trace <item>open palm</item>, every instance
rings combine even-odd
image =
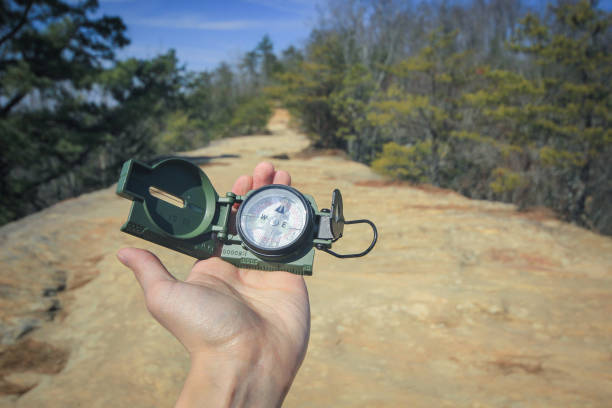
[[[293,379],[304,357],[308,343],[310,320],[308,296],[303,277],[284,272],[270,272],[238,268],[218,258],[210,258],[196,263],[185,281],[178,281],[151,252],[133,248],[124,248],[118,254],[119,259],[133,271],[144,292],[147,307],[153,316],[180,341],[194,358],[214,358],[224,360],[235,359],[253,364],[269,364],[275,366],[275,375]],[[290,184],[289,173],[274,170],[270,163],[261,163],[255,168],[253,176],[242,176],[235,182],[232,192],[243,195],[250,190],[269,184]]]

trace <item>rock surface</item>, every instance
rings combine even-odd
[[[448,191],[383,182],[365,166],[336,155],[312,156],[296,154],[308,146],[306,138],[287,127],[287,114],[279,110],[270,125],[273,135],[226,139],[190,154],[194,156],[240,155],[212,160],[204,168],[218,192],[229,191],[237,175],[250,173],[256,163],[274,156],[290,160],[270,159],[277,167],[291,172],[296,188],[313,195],[320,207],[328,207],[333,188],[342,190],[346,219],[371,218],[381,232],[378,246],[365,258],[343,261],[318,252],[315,259],[314,276],[307,278],[312,308],[312,331],[307,357],[283,406],[288,407],[444,407],[473,407],[610,406],[612,395],[612,240],[537,213],[519,213],[510,205],[468,199]],[[119,232],[131,202],[118,198],[110,188],[58,204],[46,210],[0,228],[0,333],[4,344],[0,350],[0,407],[167,407],[175,401],[189,365],[184,349],[146,313],[140,288],[129,271],[114,258],[116,250],[126,245],[153,249],[173,272],[184,277],[194,260]],[[346,252],[366,247],[370,234],[366,226],[348,226],[334,250]]]

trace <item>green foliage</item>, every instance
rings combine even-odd
[[[413,146],[401,146],[393,142],[386,143],[383,147],[382,151],[371,165],[374,170],[393,179],[410,181],[419,183],[429,181],[427,175],[427,170],[432,154],[431,142],[428,141],[419,143]]]
[[[541,163],[545,166],[556,168],[565,169],[580,168],[585,164],[584,159],[582,154],[553,148],[548,146],[544,146],[539,151]]]
[[[86,86],[91,75],[100,69],[103,62],[113,60],[114,48],[123,46],[129,43],[124,34],[125,26],[119,18],[111,17],[92,18],[91,14],[98,8],[96,0],[75,4],[58,0],[22,1],[13,0],[0,2],[0,13],[2,24],[0,43],[0,76],[2,83],[0,94],[3,99],[0,114],[4,118],[31,92],[35,90],[47,95],[58,92],[58,83],[67,80],[78,88]]]
[[[146,160],[161,155],[202,146],[216,137],[262,131],[270,115],[269,103],[257,96],[261,91],[257,82],[268,83],[279,68],[269,37],[264,37],[254,51],[260,62],[254,69],[252,83],[245,83],[228,64],[222,64],[213,71],[197,74],[185,73],[172,50],[149,60],[129,59],[117,62],[113,56],[116,49],[128,43],[123,22],[117,17],[93,18],[98,1],[73,2],[53,0],[19,1],[0,1],[0,150],[0,223],[4,223],[58,201],[114,182],[121,163],[133,156]]]
[[[280,66],[276,57],[273,52],[273,46],[272,42],[267,34],[266,34],[258,44],[255,51],[261,59],[261,76],[263,77],[263,81],[264,85],[269,83],[276,73],[280,70]]]
[[[230,133],[234,135],[247,135],[257,133],[262,133],[266,132],[266,126],[271,116],[272,112],[270,105],[266,99],[261,97],[248,100],[240,104],[237,108],[230,123]]]
[[[45,0],[24,2],[15,0],[0,3],[0,106],[0,222],[5,222],[45,205],[48,201],[38,194],[43,185],[49,191],[49,184],[77,167],[82,167],[110,137],[109,108],[93,101],[91,95],[95,89],[103,64],[112,62],[114,49],[129,43],[124,35],[125,27],[120,19],[112,17],[92,18],[92,14],[97,8],[97,2],[91,1],[75,4],[69,2]],[[63,190],[74,189],[74,182],[66,181]],[[86,178],[82,183],[90,183]]]
[[[612,210],[612,208],[589,208],[586,203],[601,194],[609,194],[601,183],[602,175],[595,171],[611,159],[609,133],[611,98],[612,56],[610,52],[610,33],[612,25],[610,14],[594,8],[590,1],[579,1],[550,7],[551,15],[548,21],[530,13],[522,21],[511,45],[512,49],[532,58],[538,70],[530,75],[504,70],[487,71],[483,75],[485,88],[466,97],[468,102],[481,109],[483,127],[487,126],[501,143],[519,144],[524,147],[523,160],[506,163],[517,171],[529,172],[534,189],[525,193],[523,198],[539,205],[547,205],[558,211],[564,218],[586,226],[595,226],[593,219],[600,218],[595,212]],[[598,227],[612,233],[612,225]]]
[[[200,145],[206,144],[207,141],[201,139],[202,134],[199,130],[197,125],[194,121],[190,120],[189,115],[183,111],[176,111],[169,114],[166,119],[164,128],[155,139],[155,150],[161,152],[171,152],[188,150]]]
[[[332,101],[332,95],[341,90],[344,74],[346,68],[338,36],[334,35],[329,35],[323,32],[315,32],[312,37],[316,37],[306,51],[306,61],[295,63],[294,67],[289,67],[278,76],[279,85],[276,94],[282,97],[283,102],[291,112],[300,118],[303,126],[317,147],[334,148],[346,148],[346,141],[342,133],[337,133],[341,123],[334,111],[334,105]]]
[[[2,163],[8,170],[3,179],[2,206],[5,220],[21,215],[55,200],[104,185],[112,181],[122,161],[135,154],[146,156],[153,154],[152,137],[161,130],[165,113],[172,105],[172,101],[178,88],[174,55],[170,53],[150,61],[129,60],[90,79],[101,92],[107,95],[114,95],[112,105],[90,101],[78,92],[63,92],[53,99],[53,108],[25,109],[14,112],[1,122],[0,141],[6,154],[2,156]]]
[[[290,46],[278,58],[267,35],[233,67],[223,63],[210,72],[184,73],[172,51],[150,60],[114,61],[114,51],[128,42],[122,20],[112,17],[93,18],[97,1],[11,0],[0,2],[0,205],[0,222],[6,222],[60,199],[114,182],[119,164],[129,156],[144,158],[199,147],[215,138],[263,131],[270,114],[270,101],[281,102],[296,116],[316,147],[345,149],[354,159],[372,164],[375,170],[396,179],[430,183],[454,189],[468,196],[514,202],[520,206],[547,205],[567,219],[612,235],[612,131],[611,127],[612,17],[589,0],[557,1],[546,14],[529,14],[519,21],[519,2],[449,2],[437,8],[424,4],[415,9],[405,2],[333,2],[302,50]]]
[[[470,79],[469,53],[457,51],[457,32],[444,33],[440,30],[434,30],[427,38],[427,42],[415,56],[403,60],[388,69],[396,80],[370,104],[368,119],[373,125],[378,127],[396,141],[420,144],[427,142],[431,145],[431,157],[428,163],[427,178],[436,185],[443,183],[442,176],[453,169],[442,168],[453,163],[443,158],[450,140],[460,130],[463,111],[462,95]]]
[[[248,81],[249,92],[260,91],[262,87],[271,85],[274,81],[274,77],[281,71],[282,65],[276,56],[273,51],[273,44],[267,33],[260,41],[254,49],[244,54],[239,65],[239,66]],[[292,50],[296,52],[295,48],[291,47]]]
[[[76,3],[60,1],[41,0],[32,2],[9,1],[0,3],[0,15],[4,23],[0,38],[0,143],[3,153],[0,157],[0,222],[6,222],[60,200],[113,182],[121,162],[136,154],[145,158],[154,154],[154,138],[161,130],[167,113],[177,108],[182,79],[173,51],[147,61],[132,59],[121,62],[114,62],[114,49],[129,43],[124,35],[125,27],[119,18],[111,17],[93,18],[98,2],[92,1]]]
[[[495,178],[491,181],[490,186],[493,192],[500,194],[512,192],[525,185],[526,181],[522,175],[518,173],[506,168],[499,167],[492,171],[492,176]]]
[[[216,138],[264,132],[272,111],[264,90],[265,86],[273,87],[273,77],[281,67],[272,51],[273,47],[269,37],[265,36],[255,49],[245,54],[239,67],[242,72],[242,76],[225,63],[220,64],[214,71],[194,74],[188,78],[182,108],[176,115],[176,129],[168,135],[179,145],[189,148],[201,146]],[[166,143],[165,148],[174,151],[172,143]]]
[[[303,54],[292,52],[296,57],[285,63],[274,92],[300,120],[316,146],[345,149],[354,159],[371,163],[375,170],[394,178],[428,182],[455,189],[469,196],[515,202],[520,206],[545,205],[554,209],[565,219],[612,234],[612,132],[610,125],[612,62],[612,14],[597,8],[597,1],[556,1],[547,13],[529,14],[520,19],[519,2],[449,2],[439,7],[423,5],[416,9],[402,7],[399,3],[353,2],[332,4],[312,34]]]

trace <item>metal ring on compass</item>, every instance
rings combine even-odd
[[[245,246],[255,254],[264,257],[280,258],[295,252],[300,248],[312,242],[314,225],[314,210],[308,201],[300,192],[293,188],[285,185],[271,184],[250,192],[239,208],[236,219],[237,231]]]

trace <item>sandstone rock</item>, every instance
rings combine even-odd
[[[297,157],[309,144],[303,136],[287,128],[287,115],[272,124],[273,135],[221,140],[190,155],[221,157],[207,164],[206,171],[218,192],[229,191],[237,175],[250,173],[264,151],[267,156],[286,155],[291,159],[274,162],[291,173],[295,187],[314,196],[320,206],[328,206],[333,188],[342,189],[346,219],[371,218],[381,233],[378,246],[364,259],[340,260],[323,253],[316,254],[314,276],[307,278],[312,308],[311,341],[306,359],[285,402],[285,407],[411,407],[609,406],[612,399],[612,319],[612,240],[554,219],[517,212],[512,205],[472,200],[444,190],[383,182],[367,167],[335,155]],[[129,272],[115,260],[114,252],[124,245],[153,249],[173,272],[184,278],[194,260],[118,232],[131,203],[115,196],[113,187],[58,204],[0,229],[0,285],[2,333],[5,343],[35,341],[65,353],[65,363],[57,374],[43,374],[34,367],[4,372],[5,381],[23,386],[38,384],[18,398],[14,395],[0,398],[1,407],[170,407],[176,399],[189,364],[183,348],[147,314],[139,287]],[[344,238],[333,248],[343,253],[367,246],[370,232],[363,226],[347,226]]]

